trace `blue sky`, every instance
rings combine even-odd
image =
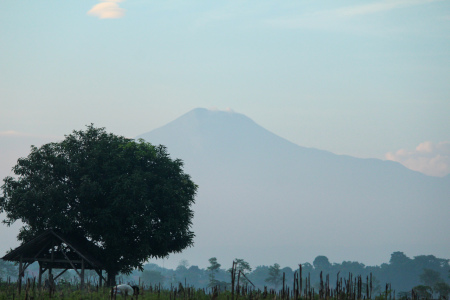
[[[446,1],[272,1],[103,1],[120,8],[114,19],[102,19],[88,13],[100,1],[5,1],[0,3],[0,92],[1,110],[0,131],[15,131],[31,135],[60,136],[92,122],[118,134],[134,136],[160,126],[195,107],[231,108],[252,118],[266,128],[298,144],[361,157],[383,157],[387,152],[414,148],[426,140],[436,143],[450,140],[450,123],[447,116],[450,111],[450,3]]]
[[[397,160],[412,168],[432,175],[443,176],[450,172],[450,1],[408,0],[321,1],[317,0],[259,1],[150,1],[136,0],[116,1],[72,0],[63,1],[1,0],[0,7],[0,177],[8,176],[18,157],[26,155],[30,145],[59,140],[72,131],[93,123],[117,134],[133,137],[161,126],[196,107],[223,109],[230,108],[249,117],[267,129],[302,146],[319,148],[339,154]]]

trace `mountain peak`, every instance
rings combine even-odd
[[[229,109],[225,111],[215,109],[195,108],[167,124],[150,132],[142,134],[137,138],[142,138],[154,144],[162,144],[169,147],[169,152],[176,155],[180,153],[186,154],[187,149],[197,152],[215,152],[220,151],[225,148],[229,151],[236,152],[241,152],[245,149],[252,152],[263,149],[267,150],[287,144],[291,146],[300,147],[272,133],[256,123],[246,116]]]
[[[233,109],[229,108],[227,108],[223,110],[216,107],[207,108],[197,107],[199,108],[195,108],[190,112],[207,113],[209,112],[214,113],[227,113],[231,114],[236,113]]]
[[[245,119],[252,122],[251,119],[244,115],[236,112],[233,110],[228,108],[225,110],[221,110],[214,108],[210,109],[202,108],[196,108],[192,110],[181,116],[173,122],[184,119],[189,118],[189,119],[194,118],[200,121],[206,121],[219,120],[224,121],[228,120]]]

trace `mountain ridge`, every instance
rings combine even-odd
[[[450,210],[448,199],[450,192],[448,181],[410,170],[396,162],[339,155],[327,151],[299,146],[265,129],[243,114],[194,109],[162,127],[139,136],[152,143],[166,145],[172,157],[182,159],[185,164],[185,170],[199,186],[199,192],[195,206],[194,231],[197,235],[194,248],[183,252],[191,260],[208,259],[198,253],[209,252],[211,256],[224,257],[230,260],[247,255],[262,263],[276,261],[275,256],[279,255],[288,264],[293,262],[299,250],[315,255],[329,251],[343,256],[349,246],[367,253],[369,245],[374,249],[372,255],[377,256],[384,252],[388,255],[397,250],[419,250],[418,254],[427,253],[427,249],[438,249],[442,252],[450,247],[450,242],[446,241],[444,228],[450,228],[450,223],[444,212]],[[294,221],[303,224],[318,224],[304,231],[292,225]],[[367,261],[366,257],[352,258]],[[267,248],[264,252],[258,251],[261,247]],[[270,245],[265,244],[270,236]],[[438,255],[440,251],[431,251]]]
[[[149,132],[139,135],[137,138],[160,140],[164,141],[168,136],[172,136],[176,134],[180,134],[179,130],[182,128],[182,135],[186,137],[186,134],[202,128],[201,123],[208,123],[207,128],[210,121],[217,121],[217,116],[221,119],[229,118],[227,121],[238,119],[241,124],[246,122],[258,129],[262,130],[272,138],[272,143],[283,143],[287,145],[295,151],[299,150],[313,154],[326,154],[333,157],[345,160],[352,160],[368,162],[376,162],[396,168],[421,176],[432,177],[409,169],[397,162],[387,160],[383,160],[375,158],[360,158],[349,155],[341,154],[336,154],[329,151],[310,147],[301,146],[275,134],[259,125],[250,118],[242,114],[236,112],[209,110],[205,108],[195,108],[172,121],[164,125]],[[194,136],[191,140],[194,145],[192,145],[197,152],[205,141],[200,141],[199,138]],[[172,144],[171,142],[163,143],[160,144],[166,145],[167,143]],[[192,124],[193,122],[196,127],[192,128]],[[178,153],[180,149],[176,149],[175,152]],[[238,134],[243,134],[237,129]],[[171,148],[168,152],[172,154]],[[229,132],[225,135],[230,136]]]

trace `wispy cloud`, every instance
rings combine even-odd
[[[375,2],[363,5],[352,6],[339,9],[335,10],[334,12],[337,16],[342,17],[350,17],[378,13],[391,10],[410,6],[421,5],[433,2],[440,1],[442,0],[393,0],[389,1],[385,1]]]
[[[125,9],[119,7],[118,3],[124,1],[122,0],[105,0],[98,4],[97,4],[90,9],[87,13],[89,15],[97,16],[98,18],[103,19],[113,19],[122,18],[125,14]]]
[[[399,162],[409,169],[421,172],[428,175],[435,176],[444,176],[450,173],[450,141],[446,141],[438,143],[433,143],[428,141],[418,145],[415,149],[411,151],[403,149],[401,149],[395,152],[390,152],[385,155],[386,159]]]
[[[18,131],[14,130],[8,130],[4,131],[0,131],[0,138],[29,138],[48,139],[61,139],[61,136],[49,135],[34,134],[23,132]]]
[[[197,18],[194,23],[194,27],[196,28],[208,26],[211,24],[216,23],[242,21],[246,21],[250,20],[254,16],[256,16],[267,13],[271,8],[270,4],[265,1],[254,2],[246,1],[225,1],[221,2],[217,2],[213,7],[214,8],[207,9],[199,13]]]
[[[289,28],[313,27],[315,28],[334,27],[336,22],[350,19],[355,17],[380,13],[407,7],[428,4],[434,2],[439,2],[444,0],[384,0],[360,5],[356,5],[326,10],[311,12],[295,16],[286,16],[266,21],[270,24],[270,25]]]
[[[9,130],[5,131],[0,131],[0,137],[26,137],[31,135],[25,133],[12,130]]]
[[[235,113],[235,110],[229,107],[225,108],[226,109],[221,109],[215,106],[208,108],[208,110],[213,111],[217,111],[226,112]]]

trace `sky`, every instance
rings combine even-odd
[[[396,160],[413,169],[435,177],[450,174],[450,2],[435,0],[345,0],[341,1],[323,0],[194,1],[178,0],[157,1],[131,0],[69,0],[65,1],[1,0],[0,5],[0,178],[12,175],[11,169],[19,157],[26,156],[30,146],[63,139],[64,135],[93,123],[117,134],[133,137],[162,126],[194,108],[230,109],[246,115],[267,129],[299,145],[358,157]],[[18,229],[1,227],[0,234],[14,236]]]

